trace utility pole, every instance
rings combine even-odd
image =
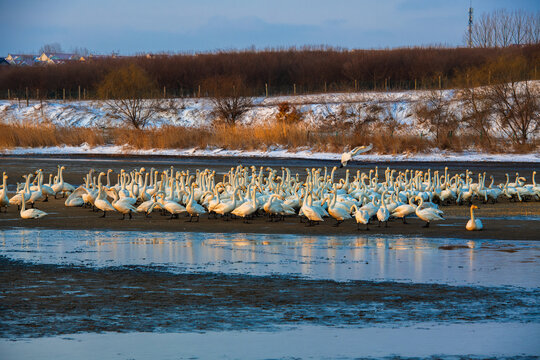
[[[469,48],[472,48],[472,33],[473,19],[473,15],[472,0],[470,0],[469,14],[468,27],[468,42],[467,44]]]

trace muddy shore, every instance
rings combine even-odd
[[[286,217],[284,221],[270,222],[267,216],[261,215],[246,223],[241,219],[226,221],[203,215],[198,222],[189,222],[189,216],[173,219],[158,212],[151,214],[150,219],[138,213],[131,219],[121,220],[122,216],[118,213],[108,213],[105,218],[101,217],[102,213],[93,212],[90,208],[66,208],[62,199],[52,199],[48,202],[37,203],[36,207],[50,214],[42,219],[29,220],[21,219],[15,206],[9,207],[7,213],[0,213],[0,230],[19,227],[55,229],[84,230],[163,231],[171,232],[248,233],[316,235],[330,235],[334,236],[355,234],[368,235],[381,235],[385,234],[447,238],[518,240],[540,240],[540,202],[532,202],[516,203],[507,201],[494,204],[478,204],[480,208],[474,214],[483,220],[484,230],[476,232],[466,231],[465,226],[470,216],[468,206],[443,206],[446,221],[432,222],[429,228],[423,228],[424,222],[415,217],[407,220],[408,224],[404,224],[398,219],[391,220],[387,226],[378,227],[377,222],[369,226],[368,232],[362,224],[359,231],[354,220],[347,220],[338,227],[334,226],[336,220],[329,218],[317,225],[311,226],[300,222],[300,217]]]
[[[368,326],[379,323],[400,323],[432,321],[443,323],[490,321],[514,321],[525,322],[538,319],[538,292],[516,289],[361,281],[339,282],[327,280],[310,280],[286,276],[252,276],[205,273],[199,274],[172,274],[157,267],[119,267],[98,269],[75,266],[39,265],[10,260],[0,256],[0,337],[33,337],[90,332],[120,331],[199,332],[210,330],[271,329],[277,325],[309,324],[331,326],[349,325]]]
[[[336,221],[329,219],[317,226],[309,227],[299,221],[299,217],[290,217],[281,222],[268,222],[266,217],[262,216],[256,218],[248,224],[239,219],[231,221],[208,219],[206,215],[200,218],[200,222],[190,223],[184,218],[170,220],[156,212],[150,219],[138,214],[131,220],[120,221],[120,214],[108,214],[106,219],[86,208],[66,208],[62,199],[39,203],[35,207],[50,213],[47,217],[37,220],[21,220],[14,206],[9,208],[7,214],[0,214],[0,230],[15,227],[35,227],[55,229],[97,229],[147,231],[183,231],[222,233],[276,233],[314,235],[387,234],[448,238],[522,240],[540,240],[540,201],[512,202],[502,199],[496,204],[486,204],[474,201],[481,208],[474,213],[483,220],[484,230],[479,232],[466,231],[465,226],[469,218],[469,206],[442,206],[446,220],[432,223],[430,228],[422,228],[423,222],[417,218],[408,219],[409,224],[404,224],[399,220],[390,221],[387,227],[379,228],[376,224],[370,225],[370,231],[358,230],[354,220],[349,220],[337,227],[332,226]],[[237,164],[261,166],[270,166],[278,169],[282,166],[287,166],[294,172],[305,174],[305,167],[335,166],[337,162],[329,161],[247,158],[193,158],[134,156],[57,156],[0,156],[0,171],[6,171],[10,177],[9,182],[12,186],[17,181],[22,181],[22,175],[40,168],[46,173],[56,173],[57,164],[66,164],[65,181],[78,186],[90,168],[100,170],[113,169],[117,174],[121,168],[131,169],[140,167],[166,169],[173,165],[176,169],[193,170],[208,168],[224,173]],[[536,163],[365,163],[354,161],[348,168],[355,173],[357,169],[365,171],[378,166],[381,172],[387,167],[399,169],[428,169],[444,171],[444,167],[448,165],[450,173],[461,172],[468,168],[476,173],[485,171],[499,182],[504,181],[506,173],[513,174],[518,171],[530,180],[530,174],[538,167]],[[344,169],[339,169],[337,176],[344,176]]]

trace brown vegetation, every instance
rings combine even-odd
[[[442,47],[404,48],[388,50],[349,50],[317,47],[285,50],[237,51],[195,54],[143,56],[110,58],[91,58],[85,63],[76,62],[52,66],[30,66],[24,67],[10,66],[0,68],[0,97],[6,98],[10,89],[10,98],[25,97],[27,88],[30,97],[35,99],[38,89],[40,97],[63,99],[64,89],[66,99],[74,99],[81,98],[96,99],[99,85],[110,72],[134,64],[142,68],[160,91],[164,89],[167,97],[204,96],[212,92],[206,85],[212,83],[209,79],[241,77],[248,95],[262,97],[267,83],[269,95],[292,94],[295,87],[297,93],[326,92],[364,90],[430,89],[439,87],[439,78],[442,88],[453,87],[456,83],[456,75],[468,68],[481,66],[502,55],[513,57],[520,55],[526,59],[530,69],[534,69],[534,60],[540,52],[540,44],[525,46],[501,48],[446,48]]]
[[[150,119],[161,109],[162,99],[155,98],[156,88],[154,83],[148,76],[143,69],[133,64],[129,65],[108,73],[99,85],[98,90],[99,97],[104,100],[108,107],[128,125],[132,126],[136,129],[141,129],[145,127]]]

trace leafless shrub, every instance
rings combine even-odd
[[[502,58],[490,65],[489,69],[492,79],[493,84],[486,87],[486,96],[492,109],[494,118],[500,129],[507,136],[510,141],[517,145],[524,145],[530,142],[538,133],[540,129],[540,88],[537,83],[530,80],[530,71],[524,58],[519,57],[511,59],[506,59]]]
[[[164,100],[157,98],[152,98],[155,92],[155,85],[147,75],[143,69],[133,64],[110,72],[101,83],[98,89],[99,96],[104,99],[108,107],[122,120],[136,129],[141,129],[145,127],[153,116],[163,107]]]
[[[452,147],[452,141],[459,124],[458,118],[451,107],[451,100],[445,96],[445,92],[435,90],[430,92],[427,96],[416,105],[414,111],[419,123],[427,127],[428,131],[433,135],[437,146],[444,149]]]
[[[278,112],[276,115],[276,121],[280,123],[291,124],[295,124],[301,122],[303,119],[303,112],[299,111],[297,107],[287,102],[283,102],[278,105]]]
[[[218,77],[205,80],[205,87],[209,92],[213,106],[213,114],[217,120],[229,125],[235,125],[238,120],[248,111],[252,108],[253,104],[252,99],[247,96],[247,91],[242,77]]]

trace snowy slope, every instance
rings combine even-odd
[[[330,115],[349,110],[356,105],[375,103],[391,103],[392,113],[399,122],[407,122],[411,113],[411,107],[425,92],[418,92],[358,93],[339,93],[259,98],[254,99],[255,106],[245,114],[242,120],[244,124],[264,123],[272,120],[278,112],[278,105],[284,101],[296,105],[304,115],[304,121],[309,124],[317,124]],[[33,101],[27,107],[25,100],[20,102],[3,100],[0,103],[0,120],[9,123],[32,123],[49,122],[61,126],[94,127],[110,127],[121,126],[120,122],[102,101],[49,101],[41,103]],[[194,127],[209,125],[212,119],[212,102],[208,99],[171,99],[172,106],[168,109],[157,114],[150,122],[150,126],[175,125]]]

